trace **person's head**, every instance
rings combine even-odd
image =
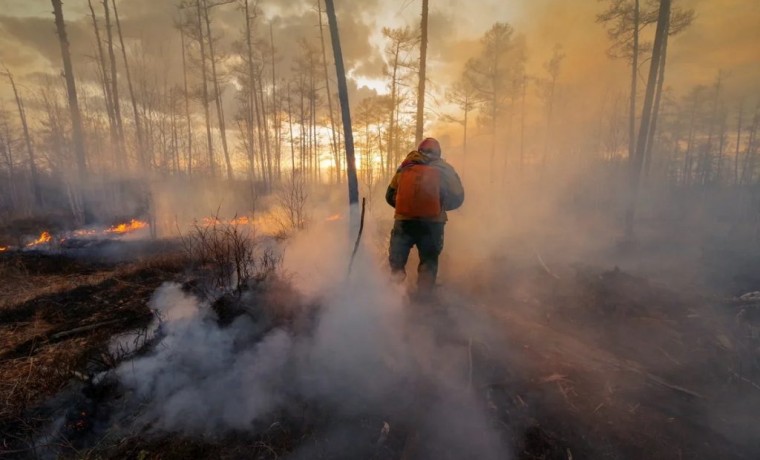
[[[441,148],[439,143],[436,139],[428,137],[422,140],[418,146],[417,151],[429,156],[439,158],[441,157]]]

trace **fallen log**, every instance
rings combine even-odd
[[[91,331],[102,327],[121,322],[121,320],[115,319],[114,320],[110,320],[83,326],[68,330],[55,333],[49,336],[49,340],[56,340],[81,333]]]

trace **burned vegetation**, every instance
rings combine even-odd
[[[7,458],[462,458],[475,451],[480,458],[552,459],[557,458],[750,458],[759,451],[748,408],[758,404],[760,304],[757,293],[734,297],[727,291],[684,291],[620,270],[578,266],[549,266],[543,259],[488,268],[484,278],[501,272],[509,284],[486,278],[491,288],[484,290],[476,283],[457,282],[440,290],[437,302],[394,305],[372,291],[378,286],[365,278],[374,270],[360,259],[354,284],[313,297],[293,284],[299,278],[283,266],[282,240],[256,235],[248,221],[215,218],[193,224],[181,238],[157,243],[143,238],[109,240],[92,249],[39,246],[0,254],[3,277],[10,289],[3,291],[0,327],[4,344],[0,367],[3,377],[2,447]],[[366,311],[352,296],[357,291],[372,309],[404,308],[394,313]],[[380,323],[377,330],[351,321]]]

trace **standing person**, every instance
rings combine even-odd
[[[444,228],[447,218],[446,212],[459,208],[464,200],[464,191],[459,177],[454,168],[442,159],[440,145],[435,138],[425,138],[414,151],[410,152],[397,170],[388,187],[386,194],[386,202],[395,208],[394,223],[390,238],[389,259],[392,272],[400,279],[405,278],[405,269],[411,248],[416,245],[420,261],[418,268],[418,290],[422,293],[429,293],[435,285],[438,269],[438,258],[443,248]]]

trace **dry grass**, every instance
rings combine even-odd
[[[11,307],[43,295],[64,292],[80,286],[97,284],[113,275],[113,270],[97,271],[93,273],[40,274],[30,271],[28,267],[20,264],[15,260],[0,261],[0,279],[4,288],[0,291],[0,310]]]
[[[90,265],[86,262],[73,262],[59,257],[28,253],[4,255],[0,261],[0,277],[8,288],[1,291],[0,307],[0,388],[0,450],[19,442],[23,445],[45,421],[32,416],[28,410],[61,391],[72,378],[83,378],[89,363],[101,360],[113,335],[146,326],[153,317],[146,304],[153,292],[162,282],[173,279],[185,264],[182,254],[165,254],[115,266]],[[59,337],[55,333],[100,323],[106,326]]]
[[[30,351],[29,355],[0,361],[0,377],[1,375],[0,392],[0,421],[6,421],[21,417],[26,408],[60,391],[73,376],[73,372],[77,369],[83,350],[88,348],[88,338],[79,337],[68,341],[52,344],[40,343],[39,347]]]

